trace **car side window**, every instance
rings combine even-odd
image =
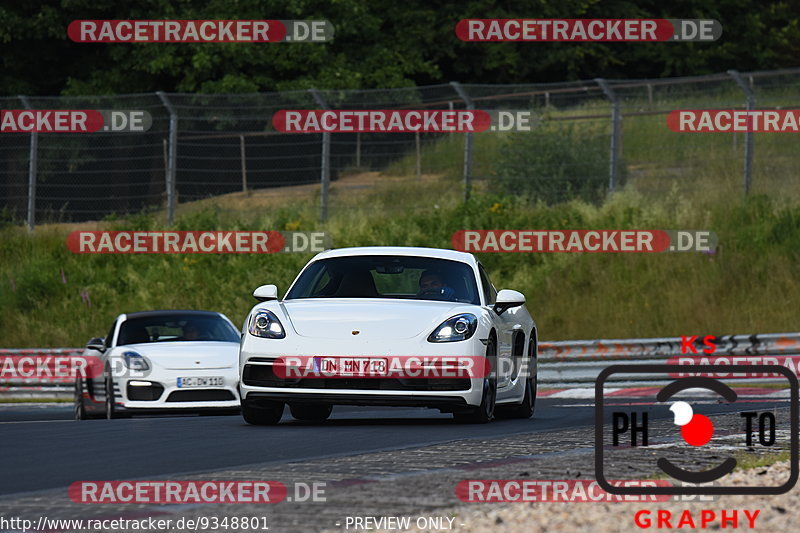
[[[486,300],[486,305],[493,305],[496,301],[497,292],[489,279],[487,274],[485,270],[482,265],[479,265],[479,271],[483,290]]]
[[[114,333],[116,328],[117,322],[115,321],[112,325],[105,339],[105,344],[106,348],[110,348]]]

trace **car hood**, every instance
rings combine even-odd
[[[171,342],[134,344],[116,347],[117,355],[121,356],[124,351],[134,351],[145,357],[154,365],[165,369],[176,370],[218,369],[235,367],[238,363],[238,343],[211,341],[175,341]]]
[[[442,322],[454,314],[461,312],[475,311],[467,304],[453,302],[377,299],[357,299],[309,299],[284,301],[282,305],[291,325],[299,336],[328,339],[340,339],[357,338],[361,340],[374,340],[407,339],[416,337],[423,333],[427,336]]]

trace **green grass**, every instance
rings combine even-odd
[[[505,152],[522,134],[479,133],[474,136],[475,196],[464,205],[462,184],[464,135],[422,136],[422,179],[416,179],[415,152],[394,162],[376,181],[354,187],[332,187],[329,222],[317,223],[319,195],[314,189],[287,190],[271,199],[248,197],[214,198],[179,206],[176,229],[326,230],[336,246],[407,245],[451,248],[451,235],[458,229],[691,229],[716,231],[721,246],[715,255],[692,253],[634,254],[481,254],[497,288],[513,288],[523,292],[545,340],[784,332],[797,330],[796,310],[800,301],[800,190],[794,134],[756,134],[752,195],[745,200],[742,193],[742,134],[677,134],[667,130],[664,116],[625,117],[622,156],[627,183],[622,191],[596,205],[574,200],[551,205],[525,203],[515,193],[493,194],[492,184]],[[37,228],[34,234],[0,222],[0,347],[79,346],[92,336],[101,335],[120,312],[161,308],[202,308],[222,311],[241,324],[253,302],[251,291],[258,285],[275,282],[283,292],[311,254],[242,255],[74,255],[64,246],[68,230],[58,226]],[[708,95],[657,93],[653,107],[645,100],[625,100],[625,110],[714,107]],[[607,138],[608,119],[552,122],[558,135]],[[111,229],[163,229],[163,212],[107,221]],[[554,119],[574,115],[609,112],[606,102],[592,100],[571,109],[548,108],[546,116]],[[760,91],[763,105],[795,105],[796,90]],[[743,99],[736,89],[721,86],[714,101],[738,105]]]
[[[753,454],[752,452],[738,451],[734,455],[737,462],[734,471],[744,471],[756,468],[767,467],[779,462],[788,461],[792,458],[789,451],[783,451],[775,453],[766,453],[762,455]],[[673,479],[664,473],[656,473],[648,477],[648,479]]]
[[[176,229],[237,229],[306,230],[323,229],[332,235],[335,247],[369,245],[409,245],[451,248],[451,236],[457,229],[521,228],[536,229],[708,229],[717,232],[721,249],[714,255],[695,253],[631,254],[486,254],[480,256],[498,288],[513,288],[524,292],[544,340],[783,332],[797,330],[796,310],[800,297],[797,275],[800,265],[800,209],[760,196],[720,203],[713,198],[687,199],[675,193],[654,201],[635,191],[619,193],[599,207],[576,201],[551,206],[523,204],[512,198],[478,194],[465,206],[456,180],[427,181],[423,195],[416,180],[376,189],[361,198],[343,196],[326,225],[317,224],[313,204],[262,211],[205,208],[179,216]],[[0,229],[0,347],[62,347],[82,345],[90,337],[103,334],[117,313],[160,308],[198,308],[220,310],[240,325],[254,302],[250,293],[259,284],[276,283],[282,293],[311,254],[235,255],[74,255],[65,246],[66,229],[40,227],[32,236],[20,227]],[[142,215],[113,223],[112,229],[161,229],[161,217]],[[80,296],[88,294],[91,305]]]
[[[786,450],[778,453],[770,453],[755,456],[751,453],[747,452],[738,452],[734,455],[737,461],[737,470],[746,470],[754,468],[769,466],[778,462],[787,461],[791,459],[790,451]]]

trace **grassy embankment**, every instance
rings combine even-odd
[[[401,245],[448,247],[454,230],[488,228],[563,229],[707,229],[718,233],[719,253],[607,254],[483,254],[481,258],[498,287],[522,290],[546,340],[797,331],[796,311],[800,300],[800,208],[795,199],[800,187],[794,164],[798,156],[787,135],[758,135],[753,196],[744,201],[741,192],[741,134],[734,151],[732,134],[674,134],[665,129],[662,117],[643,117],[625,122],[624,155],[630,178],[627,187],[600,206],[574,201],[551,206],[524,204],[507,195],[498,195],[479,183],[472,201],[464,205],[459,180],[461,137],[456,135],[425,146],[422,183],[414,178],[413,158],[401,159],[382,175],[351,176],[332,185],[331,218],[325,225],[317,223],[317,188],[305,185],[296,191],[257,191],[251,196],[236,194],[180,205],[176,229],[196,230],[215,229],[324,230],[330,233],[336,246]],[[74,255],[66,249],[65,239],[72,226],[56,224],[37,228],[31,237],[20,227],[0,228],[0,347],[79,346],[92,336],[101,335],[119,312],[159,308],[199,308],[220,310],[239,325],[254,301],[249,293],[259,284],[276,283],[282,292],[311,255]],[[508,137],[476,134],[476,166],[479,175],[490,176],[492,157]],[[163,212],[100,223],[106,229],[163,229]],[[376,182],[374,187],[359,187],[370,178]]]

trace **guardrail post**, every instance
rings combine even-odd
[[[595,81],[600,87],[612,105],[612,126],[610,150],[609,179],[609,193],[613,193],[616,189],[618,178],[619,154],[620,154],[622,131],[622,117],[618,98],[613,90],[603,78],[595,78]]]
[[[28,199],[27,206],[27,226],[29,232],[33,232],[35,225],[36,189],[38,175],[38,133],[35,131],[31,131],[30,138],[29,161]],[[31,110],[33,109],[27,97],[21,94],[19,97],[25,109]]]
[[[331,141],[330,132],[323,132],[322,143],[321,166],[321,187],[320,210],[320,221],[325,222],[328,217],[329,198],[330,176],[330,149]],[[311,88],[309,92],[320,107],[326,110],[330,109],[327,103],[322,97],[318,90]]]
[[[744,134],[744,150],[745,152],[743,174],[743,187],[745,196],[749,195],[752,182],[752,164],[754,156],[754,132],[747,130]],[[756,96],[751,85],[745,82],[740,73],[736,70],[728,70],[727,72],[744,92],[746,96],[746,108],[749,112],[755,109],[756,101]]]
[[[469,200],[471,193],[471,174],[473,143],[473,132],[465,132],[464,162],[463,172],[464,180],[464,196],[465,202]],[[460,98],[465,102],[467,110],[475,110],[474,102],[463,88],[459,82],[450,82],[450,83]]]
[[[168,154],[168,163],[166,169],[167,214],[167,223],[170,227],[173,224],[176,207],[176,177],[177,155],[177,140],[178,118],[177,112],[164,92],[160,91],[156,93],[167,110],[170,116],[169,131]]]

